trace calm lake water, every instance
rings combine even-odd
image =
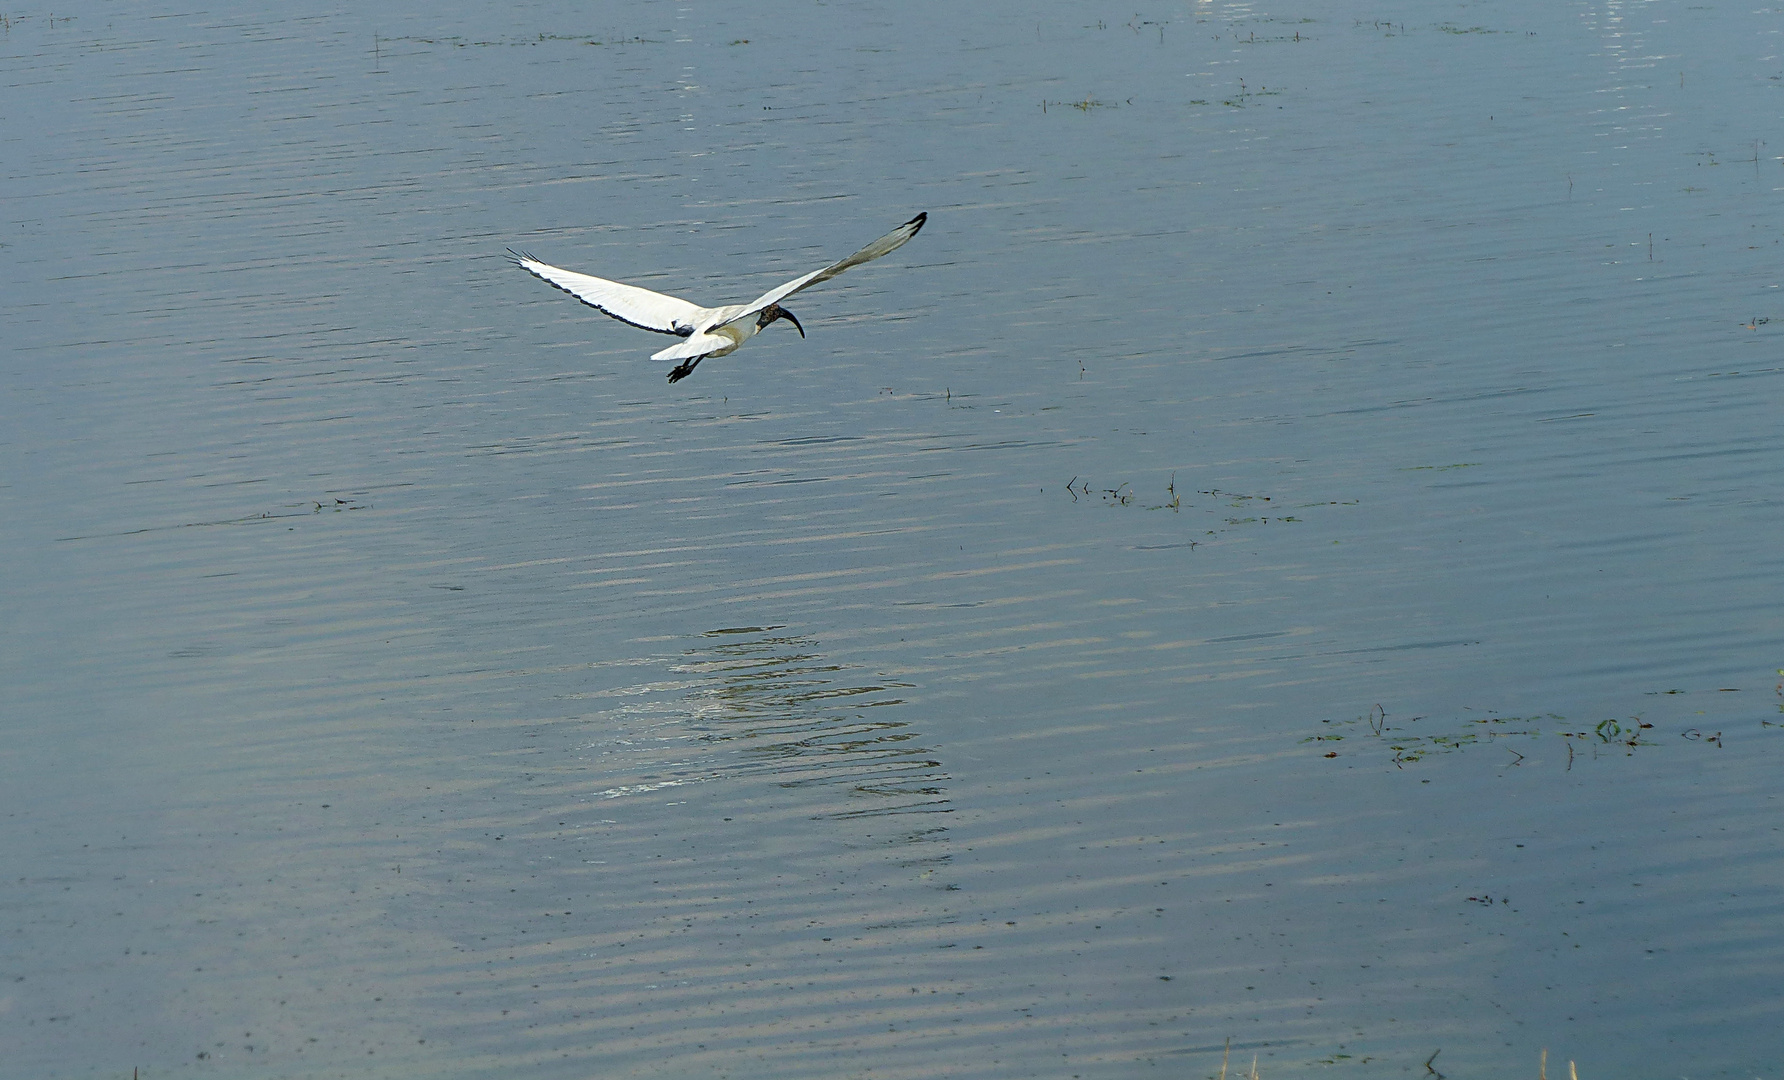
[[[1545,1048],[1550,1076],[1775,1078],[1783,1074],[1784,434],[1784,28],[1771,8],[1678,2],[1002,4],[378,4],[376,14],[300,1],[203,9],[87,2],[0,18],[0,546],[0,1046],[0,1076],[110,1078],[1207,1077],[1256,1067],[1260,1076],[1536,1077]],[[810,337],[781,324],[673,386],[647,355],[663,346],[516,271],[503,250],[713,303],[740,301],[848,252],[922,210],[930,223],[908,247],[791,302]]]

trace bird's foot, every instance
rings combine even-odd
[[[703,357],[699,357],[688,361],[684,361],[668,373],[668,382],[674,383],[690,375]]]

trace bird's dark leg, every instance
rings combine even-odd
[[[697,357],[684,361],[668,373],[668,381],[673,383],[690,375],[704,357]]]

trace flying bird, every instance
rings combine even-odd
[[[781,301],[802,290],[829,279],[850,268],[883,257],[909,241],[926,224],[926,211],[844,259],[781,284],[750,303],[708,308],[672,296],[543,264],[529,254],[508,250],[518,266],[606,314],[635,327],[682,338],[680,342],[654,354],[650,359],[681,361],[667,375],[672,383],[688,376],[704,358],[728,355],[774,321],[785,318],[805,337],[799,319],[781,306]]]

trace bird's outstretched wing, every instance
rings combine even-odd
[[[830,279],[850,268],[876,259],[890,253],[914,237],[926,222],[927,214],[924,212],[842,260],[794,279],[764,294],[727,321],[733,321],[759,313],[769,306],[810,286]]]
[[[565,270],[540,262],[528,254],[509,250],[518,266],[608,315],[632,326],[661,333],[688,336],[705,309],[681,299],[642,288]]]
[[[736,348],[738,341],[720,334],[704,333],[695,333],[685,340],[662,350],[652,355],[650,360],[686,360],[698,357],[703,358],[721,350]]]

